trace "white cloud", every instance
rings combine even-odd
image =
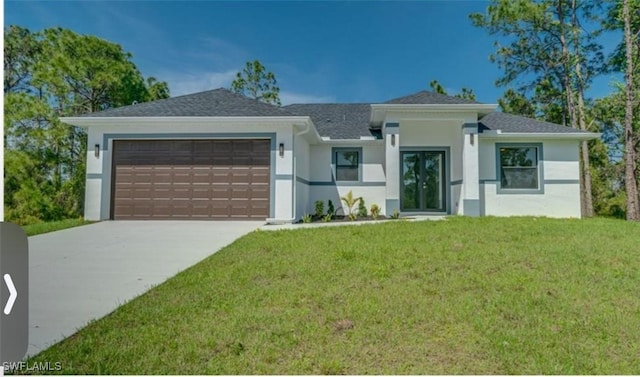
[[[298,93],[287,91],[280,91],[280,98],[283,105],[293,104],[316,103],[331,103],[336,101],[335,97],[331,96],[321,96],[309,94]]]
[[[250,59],[250,53],[242,46],[226,40],[212,36],[205,36],[207,37],[196,38],[193,43],[187,51],[183,53],[191,59],[199,61],[203,63],[210,64],[214,69],[218,69],[225,67],[243,66],[246,61]]]

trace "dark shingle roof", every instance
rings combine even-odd
[[[479,104],[479,102],[447,95],[426,91],[425,90],[409,95],[389,100],[384,103],[386,104]]]
[[[580,130],[552,123],[516,115],[499,112],[493,112],[483,117],[479,122],[479,128],[480,132],[488,130],[500,130],[506,133],[590,133],[585,131]]]
[[[327,136],[333,139],[358,139],[362,136],[372,136],[369,123],[370,120],[371,104],[295,104],[282,107],[288,112],[302,116],[310,116],[317,129],[320,136]]]
[[[111,109],[84,115],[88,117],[215,117],[254,116],[258,117],[281,116],[310,116],[320,136],[329,137],[333,139],[358,139],[363,136],[376,136],[376,131],[370,127],[371,103],[334,104],[295,104],[279,107],[240,95],[223,88],[218,89],[160,100]],[[479,123],[480,131],[499,130],[503,132],[532,133],[587,133],[572,128],[515,115],[495,112],[483,117]],[[476,102],[426,91],[386,101],[385,104],[479,104]]]
[[[230,117],[237,116],[288,116],[292,115],[277,106],[261,102],[232,92],[223,88],[218,89],[149,102],[140,103],[133,105],[110,109],[85,115],[91,117],[139,117],[210,116]]]

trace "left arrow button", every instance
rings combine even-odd
[[[4,314],[8,316],[11,312],[14,304],[17,298],[17,291],[9,274],[5,274],[4,276],[4,280],[7,286],[10,293],[10,295],[6,304],[4,308]]]

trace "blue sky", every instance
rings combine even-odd
[[[428,88],[432,79],[439,80],[452,95],[459,92],[461,87],[473,88],[480,102],[495,103],[506,88],[496,88],[494,83],[501,73],[488,57],[493,50],[493,38],[484,31],[473,27],[468,18],[469,13],[485,11],[488,1],[355,1],[299,2],[269,1],[257,2],[185,1],[57,1],[9,0],[4,3],[5,25],[14,24],[29,28],[33,31],[59,26],[83,34],[91,34],[119,44],[133,55],[133,60],[144,76],[152,76],[168,82],[173,96],[221,87],[229,87],[235,73],[241,69],[246,61],[258,59],[277,76],[283,104],[311,102],[373,102],[386,100]],[[611,91],[611,77],[602,77],[594,83],[591,96],[601,96]],[[608,36],[605,48],[609,52],[617,41],[617,36]]]

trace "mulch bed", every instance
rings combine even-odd
[[[363,217],[357,217],[356,220],[350,220],[347,216],[339,215],[335,215],[330,222],[348,222],[369,221],[373,221],[373,217],[369,216]],[[313,215],[310,223],[320,223],[325,222],[323,217],[320,217]],[[379,215],[375,220],[386,220],[392,219],[393,218],[382,215]],[[296,224],[300,224],[304,223],[301,219]]]

